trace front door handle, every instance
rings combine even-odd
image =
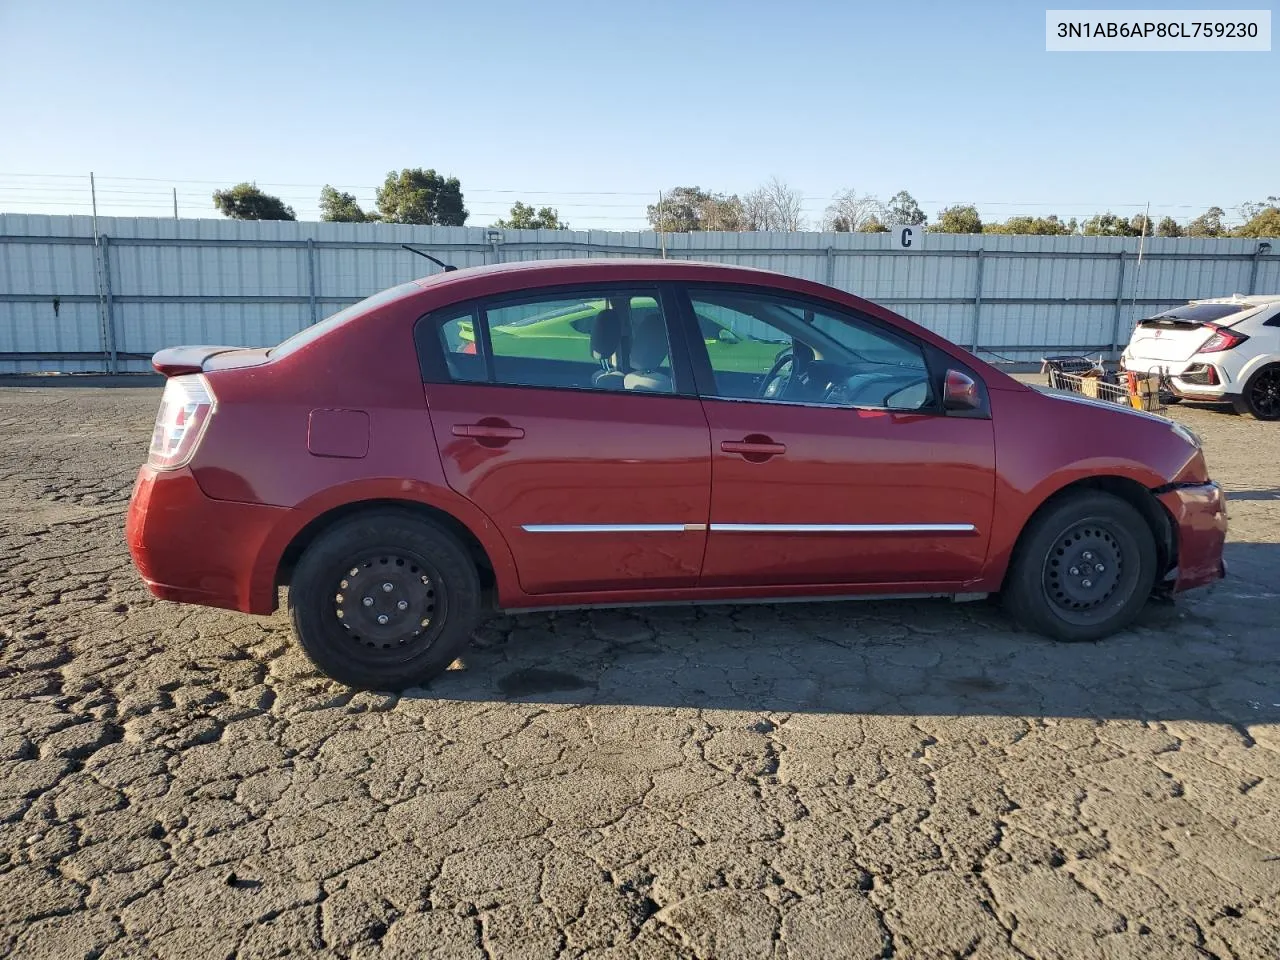
[[[452,428],[453,436],[494,441],[507,441],[524,438],[525,434],[524,428],[515,427],[504,421],[495,419],[473,424],[455,424]]]
[[[727,453],[736,453],[753,462],[760,462],[771,457],[785,454],[787,445],[773,441],[768,436],[752,434],[739,441],[722,441],[721,450]]]

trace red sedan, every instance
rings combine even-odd
[[[882,595],[973,597],[998,592],[1016,621],[1059,640],[1094,640],[1130,624],[1154,591],[1175,592],[1222,578],[1226,509],[1194,435],[1170,420],[1073,395],[1054,395],[1022,384],[940,337],[868,301],[819,284],[767,272],[707,264],[633,259],[528,262],[447,272],[378,293],[270,349],[183,347],[161,351],[152,362],[168,379],[148,457],[133,491],[126,536],[135,563],[153,594],[164,599],[270,614],[284,585],[297,638],[317,668],[350,685],[389,689],[422,683],[449,666],[485,611]]]

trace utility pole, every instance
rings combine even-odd
[[[173,189],[173,205],[174,219],[177,220],[179,219],[178,210],[178,204],[176,188],[175,186]]]
[[[100,337],[105,367],[111,372],[109,360],[110,346],[107,324],[107,315],[104,291],[103,271],[104,267],[98,223],[96,197],[96,184],[94,174],[90,172],[90,178],[92,213],[92,226],[94,246],[95,283],[97,295],[100,325]]]
[[[661,258],[666,260],[665,233],[664,229],[665,215],[663,208],[663,193],[660,189],[659,194],[659,202],[657,210],[658,214],[658,223],[657,225],[659,233],[661,250]]]

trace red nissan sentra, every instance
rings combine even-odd
[[[126,536],[135,564],[153,594],[164,599],[270,614],[283,584],[297,638],[318,669],[348,685],[392,689],[423,683],[449,666],[486,610],[884,595],[977,596],[997,592],[1020,624],[1063,641],[1094,640],[1130,624],[1154,591],[1178,592],[1224,577],[1225,506],[1193,433],[1166,419],[1105,403],[1032,389],[887,309],[829,287],[769,272],[698,263],[630,259],[527,262],[448,272],[381,292],[269,349],[194,346],[160,351],[153,365],[168,377],[149,453],[133,491]]]

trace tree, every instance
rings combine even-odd
[[[1260,238],[1264,237],[1273,238],[1280,237],[1280,206],[1268,206],[1257,212],[1250,220],[1233,231],[1233,236]]]
[[[803,195],[775,177],[767,183],[748,194],[742,200],[743,213],[746,224],[745,229],[790,232],[799,231],[802,225]]]
[[[444,178],[433,169],[405,168],[398,174],[394,171],[388,172],[384,185],[377,190],[377,204],[383,221],[391,223],[463,226],[469,213],[464,205],[460,182],[456,177]]]
[[[1141,235],[1146,218],[1139,214],[1131,220],[1108,211],[1102,214],[1096,215],[1085,220],[1082,225],[1082,231],[1085,236],[1113,236],[1128,237]],[[1146,232],[1150,233],[1149,225]]]
[[[557,210],[547,207],[536,210],[531,206],[518,201],[511,208],[509,219],[496,221],[493,227],[508,229],[540,229],[563,230],[569,229],[568,224],[559,220]]]
[[[865,233],[886,233],[890,231],[890,227],[875,217],[872,217],[859,226],[858,232]]]
[[[847,189],[837,195],[826,209],[822,226],[824,230],[839,232],[881,232],[874,230],[865,230],[866,225],[872,222],[882,224],[889,215],[884,205],[873,195],[858,195],[854,189]]]
[[[1165,216],[1160,221],[1157,227],[1157,234],[1162,237],[1176,238],[1184,236],[1182,227],[1170,216]]]
[[[1238,209],[1241,216],[1245,221],[1250,221],[1269,208],[1275,208],[1280,207],[1280,197],[1276,196],[1268,196],[1265,201],[1258,201],[1248,202],[1240,205]]]
[[[647,207],[648,220],[653,229],[660,232],[677,233],[711,230],[736,231],[753,229],[745,224],[742,201],[736,196],[712,193],[695,186],[677,186],[663,193],[658,204],[652,204]]]
[[[912,195],[903,189],[893,196],[888,203],[887,213],[890,224],[895,225],[922,225],[926,222],[927,218]]]
[[[1070,224],[1062,222],[1056,214],[1045,217],[1014,216],[1001,223],[983,225],[983,233],[1029,235],[1068,235],[1074,232],[1074,227]]]
[[[215,206],[223,215],[233,219],[249,220],[296,221],[296,216],[294,210],[277,197],[266,194],[257,188],[255,184],[243,182],[231,188],[213,193],[213,201]]]
[[[725,196],[717,195],[706,200],[702,205],[700,218],[701,222],[701,229],[709,231],[742,232],[753,229],[747,224],[743,203],[736,195]]]
[[[1205,237],[1210,238],[1223,236],[1227,232],[1221,220],[1225,212],[1221,208],[1214,206],[1198,217],[1189,222],[1185,230],[1185,235],[1191,237]]]
[[[378,219],[376,214],[364,212],[352,194],[339,191],[329,185],[324,185],[320,195],[321,220],[329,222],[347,222],[358,223]]]
[[[939,212],[935,222],[927,228],[929,232],[965,234],[975,234],[983,232],[983,224],[976,207],[969,205],[957,205],[945,208]]]

